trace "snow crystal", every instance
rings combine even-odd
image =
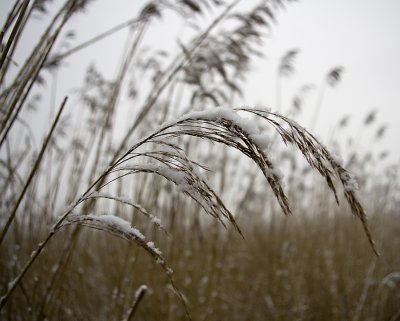
[[[211,108],[201,111],[197,111],[186,114],[179,119],[180,121],[190,119],[199,119],[213,121],[219,121],[223,119],[230,121],[235,125],[241,128],[249,134],[258,134],[259,132],[258,126],[254,122],[249,119],[244,118],[237,114],[233,109],[226,107],[214,107],[216,108]]]
[[[179,184],[176,188],[176,189],[178,192],[191,194],[193,190],[193,186],[189,184],[185,183],[186,184]]]
[[[342,174],[341,175],[341,179],[342,179],[345,191],[350,192],[355,192],[359,190],[358,184],[354,176],[351,174],[347,172]]]
[[[154,224],[158,226],[162,226],[161,224],[161,220],[157,217],[153,216],[151,216],[151,220]]]
[[[114,196],[109,194],[95,192],[88,196],[88,198],[102,198],[114,200],[131,206],[138,210],[139,211],[146,216],[150,218],[152,223],[156,225],[157,227],[164,228],[161,223],[160,219],[157,218],[147,212],[140,204],[136,204],[130,201],[130,199],[125,197],[118,196]]]
[[[155,248],[154,242],[150,241],[151,242],[147,242],[147,246],[154,252],[158,255],[161,256],[162,254],[162,253],[156,246]]]
[[[133,164],[135,165],[123,166],[119,167],[120,170],[124,170],[142,172],[149,172],[161,175],[162,176],[178,185],[183,184],[185,184],[186,180],[185,179],[185,175],[183,172],[176,169],[159,165],[151,164]]]
[[[333,154],[331,155],[334,162],[341,166],[343,166],[344,163],[342,157],[339,155],[337,154]]]
[[[266,177],[269,178],[273,178],[271,177],[275,176],[280,180],[282,180],[284,176],[281,170],[277,168],[268,168],[265,173]]]
[[[214,206],[212,202],[212,201],[207,198],[206,199],[206,195],[201,194],[197,188],[196,187],[189,184],[181,184],[176,187],[176,188],[178,192],[185,193],[189,195],[194,200],[209,214],[210,214],[214,212],[213,208]]]
[[[202,171],[199,169],[195,167],[192,167],[192,169],[193,173],[197,175],[199,179],[203,181],[208,185],[209,185],[208,183],[208,179],[204,171]]]
[[[106,223],[108,223],[116,227],[120,230],[127,234],[132,234],[137,237],[137,238],[142,240],[145,239],[144,235],[137,229],[131,226],[130,223],[121,218],[117,216],[111,215],[103,215],[99,216],[96,216],[96,218]]]
[[[135,296],[135,299],[136,301],[143,292],[147,292],[148,291],[148,287],[145,285],[141,285],[137,290],[135,293],[134,298]]]
[[[270,146],[270,139],[269,135],[265,133],[260,133],[262,134],[252,134],[250,137],[259,148],[263,150],[267,150]]]
[[[109,194],[97,192],[94,192],[87,197],[89,198],[101,198],[110,199],[121,202],[122,203],[134,206],[135,207],[141,207],[136,205],[131,203],[131,202],[128,198],[119,196],[114,196]]]
[[[79,214],[81,215],[72,215],[67,219],[71,222],[75,222],[82,223],[89,222],[94,225],[111,227],[127,235],[135,236],[137,239],[144,240],[145,238],[143,234],[137,229],[131,226],[130,223],[121,218],[114,215],[95,215],[91,214],[85,215]]]
[[[177,191],[188,194],[197,202],[202,206],[207,213],[213,213],[213,208],[212,210],[213,205],[211,202],[210,204],[204,199],[204,195],[199,194],[199,189],[203,189],[204,185],[200,185],[202,181],[194,181],[189,183],[187,175],[186,173],[177,169],[151,164],[141,164],[139,165],[132,165],[119,168],[121,169],[135,171],[146,171],[158,174],[164,177],[175,184]]]

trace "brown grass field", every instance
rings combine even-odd
[[[277,68],[277,113],[265,108],[237,107],[236,100],[242,95],[246,76],[265,39],[262,35],[278,20],[277,13],[283,8],[290,10],[290,1],[256,1],[248,11],[236,9],[240,1],[191,0],[175,1],[146,1],[132,19],[107,30],[80,44],[75,44],[69,26],[75,17],[84,18],[94,1],[83,0],[45,1],[16,0],[1,25],[0,92],[0,310],[0,320],[303,320],[400,321],[400,191],[399,166],[384,161],[386,155],[361,151],[354,145],[347,149],[337,134],[346,127],[346,121],[337,124],[327,147],[294,120],[306,107],[300,96],[295,97],[293,106],[281,106],[281,83],[294,72],[297,49],[286,52]],[[84,54],[84,50],[128,27],[129,36],[114,75],[102,75],[94,64],[87,68],[79,88],[60,101],[56,101],[57,76],[70,56]],[[192,38],[186,42],[177,41],[174,53],[145,45],[148,34],[156,22],[168,23],[170,17],[195,24]],[[36,17],[41,17],[44,33],[36,35],[34,46],[27,47],[22,36]],[[322,88],[334,87],[341,80],[343,67],[334,67],[327,75]],[[51,119],[47,127],[38,129],[32,121],[35,117]],[[370,131],[375,118],[372,113],[365,118],[363,131]],[[379,145],[384,135],[384,127],[379,127],[373,144]],[[313,129],[322,110],[322,97],[313,117]],[[120,116],[125,107],[120,101],[129,102],[129,116]],[[19,50],[25,53],[25,61],[13,61]],[[126,128],[122,131],[116,124],[126,117]],[[43,106],[48,99],[51,105],[50,118]],[[205,105],[230,107],[204,109]]]

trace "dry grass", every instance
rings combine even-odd
[[[263,320],[267,317],[275,320],[300,319],[355,320],[361,306],[359,319],[390,320],[400,309],[396,280],[393,276],[393,285],[384,279],[399,268],[399,262],[396,249],[400,245],[398,235],[400,227],[394,217],[372,218],[376,238],[383,256],[377,260],[366,250],[362,229],[345,213],[330,218],[324,213],[317,217],[308,218],[302,213],[295,217],[276,219],[273,224],[265,222],[262,218],[254,216],[240,222],[245,235],[245,241],[239,235],[225,232],[210,221],[202,223],[196,233],[184,223],[186,215],[196,215],[196,209],[180,212],[172,237],[157,233],[152,238],[166,255],[166,259],[173,268],[176,284],[187,299],[189,310],[195,320],[241,320],[246,319]],[[59,233],[27,275],[22,288],[18,288],[3,312],[14,320],[18,315],[34,319],[39,312],[48,318],[79,319],[97,319],[122,318],[131,306],[137,287],[144,283],[150,288],[149,294],[145,296],[137,310],[136,320],[186,320],[185,313],[168,284],[168,280],[149,256],[135,246],[101,232],[91,232],[87,229],[79,238],[79,243],[59,279],[52,288],[49,299],[41,311],[39,309],[45,294],[44,290],[64,245],[65,236]],[[24,299],[23,288],[30,289],[29,302]],[[30,256],[19,250],[18,257]],[[8,261],[4,253],[2,262]]]
[[[308,131],[289,118],[267,110],[247,108],[199,108],[207,103],[234,105],[235,96],[241,94],[241,84],[263,38],[262,33],[276,21],[276,13],[285,3],[281,1],[260,1],[251,11],[233,13],[238,2],[206,1],[147,1],[136,17],[65,52],[58,52],[54,49],[70,20],[89,6],[90,1],[67,0],[56,10],[48,10],[48,1],[16,1],[2,29],[1,40],[5,45],[0,55],[1,153],[0,182],[3,192],[1,203],[0,272],[1,291],[0,317],[10,320],[115,320],[179,320],[183,319],[206,320],[288,320],[396,320],[400,314],[398,273],[400,265],[396,250],[400,244],[396,213],[399,186],[393,176],[380,180],[364,172],[363,192],[380,200],[367,205],[373,212],[371,234],[355,179],[339,160]],[[58,70],[67,57],[127,26],[134,26],[114,80],[105,79],[93,66],[89,69],[81,92],[82,112],[80,119],[69,128],[60,117],[65,101],[38,152],[33,144],[29,124],[22,120],[23,110],[39,102],[33,91],[46,77],[45,72]],[[218,13],[189,42],[177,42],[178,53],[174,55],[150,49],[142,55],[143,40],[156,21],[168,13],[181,20],[208,12],[211,8]],[[27,22],[37,12],[51,16],[43,34],[16,73],[10,72],[10,64]],[[130,85],[130,67],[135,65],[133,77],[140,77],[145,85],[129,89],[132,101],[138,108],[121,139],[116,141],[115,120],[119,110],[119,99]],[[298,50],[292,50],[283,58],[278,77],[291,75]],[[325,85],[334,86],[340,79],[342,68],[335,68],[327,76]],[[316,169],[326,184],[309,175],[306,168]],[[278,140],[294,148],[288,151],[283,150]],[[294,150],[306,160],[307,167],[294,155]],[[348,214],[349,210],[360,221],[362,229]],[[22,137],[27,144],[13,144]],[[351,157],[348,166],[359,165]],[[375,256],[379,247],[383,257]],[[366,126],[375,120],[367,117]],[[279,167],[288,175],[282,178]]]

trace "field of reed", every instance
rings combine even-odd
[[[343,66],[331,67],[318,94],[320,98],[308,130],[295,121],[307,106],[310,86],[301,86],[290,107],[282,103],[284,81],[294,73],[298,49],[290,50],[282,56],[276,72],[276,108],[239,106],[254,58],[262,56],[260,48],[268,38],[264,36],[279,20],[279,11],[290,10],[293,1],[253,1],[247,7],[240,1],[201,0],[145,1],[129,20],[104,31],[99,24],[96,35],[78,44],[73,39],[79,31],[70,29],[75,21],[89,15],[94,0],[35,1],[15,0],[1,24],[0,87],[0,183],[0,320],[388,320],[400,320],[400,192],[399,165],[385,161],[387,153],[360,150],[351,136],[346,145],[341,137],[348,125],[346,117],[336,124],[325,146],[313,132],[323,108],[324,91],[337,85],[342,79]],[[58,101],[64,80],[60,77],[71,58],[123,31],[128,29],[125,47],[118,57],[107,57],[118,66],[112,75],[104,74],[93,64],[75,72],[83,76]],[[151,31],[159,25],[168,26],[170,19],[179,20],[190,37],[172,38],[174,48],[161,48],[151,38]],[[360,131],[370,131],[377,146],[383,140],[386,127],[376,121],[376,110],[360,116],[364,124]],[[42,25],[42,34],[31,35],[32,20]]]

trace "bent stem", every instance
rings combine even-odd
[[[7,302],[9,298],[15,289],[42,251],[47,244],[52,238],[57,231],[68,216],[77,206],[85,200],[85,198],[93,188],[107,176],[109,172],[113,170],[116,165],[125,157],[130,154],[130,150],[121,157],[121,158],[117,160],[115,164],[109,167],[103,174],[99,176],[97,180],[89,186],[89,187],[75,203],[67,209],[67,210],[61,217],[53,226],[47,236],[38,246],[31,254],[30,258],[20,272],[15,278],[14,280],[9,283],[7,291],[0,299],[0,312]],[[14,215],[10,216],[10,217],[2,234],[2,240],[12,221],[15,216],[16,208],[14,212]],[[137,143],[132,149],[132,150],[138,147],[144,143],[152,136],[149,136]],[[62,104],[59,113],[60,115],[64,107],[66,102],[66,98]],[[35,173],[40,162],[40,160],[35,167],[34,165],[34,171]],[[50,139],[51,135],[49,135],[47,142],[44,146],[47,146],[48,142]],[[53,124],[52,128],[54,132],[55,124]],[[18,205],[22,199],[21,195]],[[25,194],[26,190],[25,187],[23,194]]]
[[[76,207],[86,200],[92,198],[96,191],[126,175],[141,173],[148,173],[160,175],[177,186],[180,191],[194,200],[209,214],[225,227],[224,220],[228,220],[235,228],[238,233],[242,235],[234,217],[197,171],[194,166],[204,167],[200,164],[188,159],[181,148],[171,142],[172,139],[184,136],[201,138],[231,147],[253,160],[264,175],[284,213],[290,215],[291,211],[286,194],[282,187],[280,175],[276,169],[265,149],[265,136],[260,133],[258,128],[254,128],[253,123],[240,116],[237,111],[246,112],[262,118],[277,131],[284,143],[289,143],[297,147],[304,156],[311,167],[316,169],[325,180],[338,203],[339,201],[333,180],[335,175],[343,185],[345,197],[351,208],[353,214],[360,219],[367,237],[374,252],[378,255],[368,227],[366,214],[357,196],[357,184],[353,176],[345,169],[339,163],[315,137],[295,122],[278,114],[258,109],[239,108],[235,110],[228,108],[215,108],[185,115],[176,120],[166,123],[160,128],[131,147],[101,175],[89,187],[82,195],[61,217],[53,227],[45,239],[32,254],[30,259],[16,278],[10,283],[8,291],[1,299],[0,310],[4,307],[5,303],[30,267],[43,249],[56,232],[63,226],[75,223],[107,231],[116,234],[120,232],[124,238],[135,241],[138,245],[150,253],[167,273],[169,280],[186,311],[187,317],[191,319],[183,296],[177,288],[166,264],[161,255],[149,243],[145,243],[143,235],[129,234],[123,231],[93,215],[74,215],[67,223],[63,223]],[[164,149],[140,152],[136,151],[140,146],[154,144]],[[138,157],[144,158],[148,162],[140,164],[126,165],[130,161]],[[105,177],[113,172],[118,176],[103,184]],[[158,161],[156,165],[149,160]]]

